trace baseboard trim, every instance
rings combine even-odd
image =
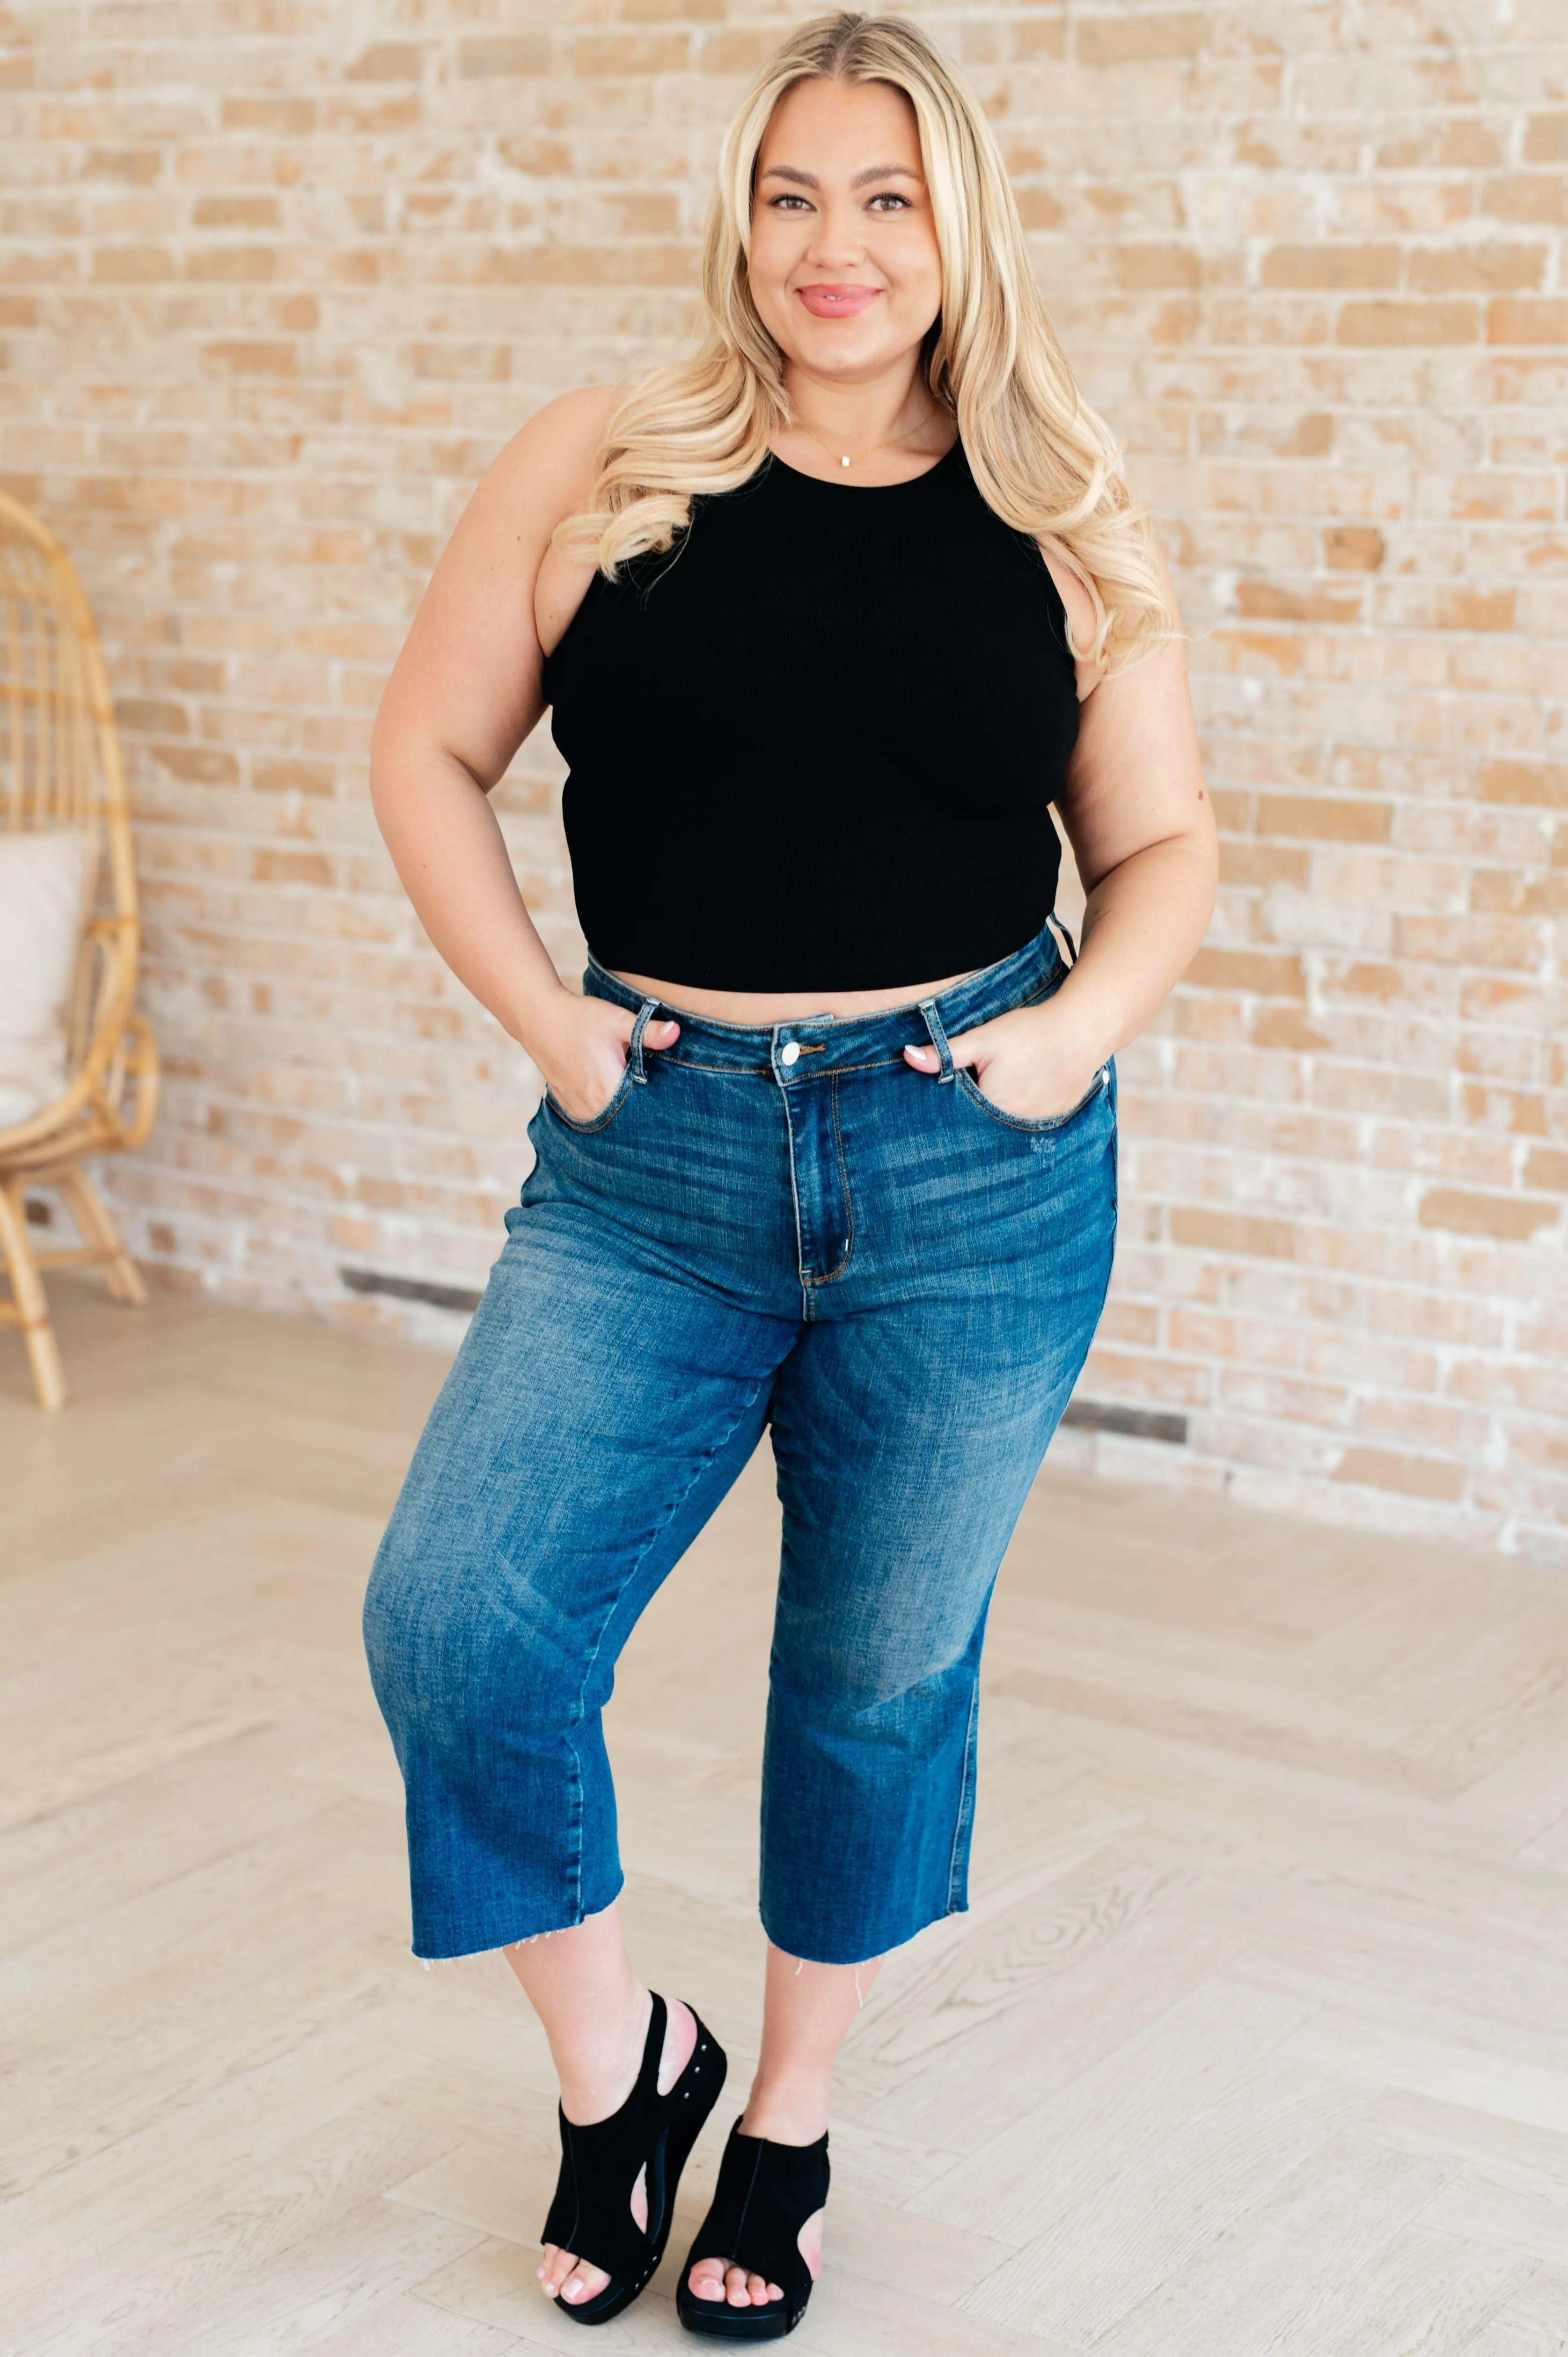
[[[1069,1402],[1061,1420],[1064,1426],[1097,1430],[1177,1446],[1187,1445],[1189,1421],[1185,1414],[1075,1398]]]
[[[380,1295],[448,1309],[472,1313],[481,1297],[479,1291],[467,1287],[377,1271],[340,1266],[338,1275],[348,1290],[363,1295]]]

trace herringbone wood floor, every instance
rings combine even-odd
[[[991,1636],[973,1907],[891,1960],[845,2050],[825,2276],[793,2347],[826,2357],[1542,2357],[1568,2341],[1568,1584],[1489,1557],[1272,1521],[1209,1503],[1046,1474],[1014,1545]],[[397,1782],[358,1649],[357,1609],[368,1559],[442,1366],[436,1356],[317,1327],[161,1300],[140,1315],[57,1286],[72,1405],[53,1420],[31,1405],[18,1349],[0,1355],[4,1767],[0,1984],[7,2225],[0,2345],[14,2357],[489,2357],[585,2345],[533,2287],[534,2240],[553,2175],[553,2104],[545,2049],[497,1959],[422,1972],[407,1954]],[[752,1469],[639,1631],[612,1714],[637,1958],[653,1984],[692,1996],[748,2071],[757,2019],[754,1806],[776,1517],[765,1457]],[[674,2350],[673,2261],[603,2352]],[[682,2190],[676,2255],[706,2198],[725,2102]]]

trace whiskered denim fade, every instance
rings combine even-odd
[[[1116,1212],[1116,1078],[1111,1064],[1067,1115],[1034,1122],[1001,1111],[950,1058],[950,1037],[1054,992],[1068,972],[1048,926],[1024,950],[931,999],[876,1015],[745,1028],[685,1016],[673,1050],[644,1053],[643,1031],[662,1009],[590,964],[585,988],[637,1014],[628,1068],[614,1098],[593,1120],[571,1120],[547,1096],[530,1128],[537,1154],[476,1315],[429,1419],[377,1557],[364,1613],[368,1659],[405,1781],[415,1953],[447,1958],[575,1925],[606,1907],[621,1889],[615,1800],[600,1718],[627,1635],[770,1427],[783,1522],[761,1801],[761,1916],[770,1940],[795,1957],[851,1964],[887,1953],[937,1917],[963,1909],[974,1799],[979,1663],[992,1587],[1018,1513],[1086,1356],[1110,1279]],[[940,1079],[906,1064],[904,1044],[930,1040],[942,1059]],[[701,1709],[699,1694],[669,1694],[672,1719]]]

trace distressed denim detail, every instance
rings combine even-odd
[[[1115,1069],[1067,1116],[1027,1124],[907,1065],[900,1050],[1047,997],[1066,974],[1048,930],[1017,954],[924,1003],[873,1015],[748,1028],[681,1015],[682,1058],[649,1051],[601,1114],[581,1125],[542,1104],[530,1129],[537,1154],[473,1322],[432,1413],[376,1558],[364,1618],[372,1679],[405,1779],[415,1953],[435,1959],[513,1944],[579,1924],[612,1902],[623,1878],[602,1717],[626,1638],[770,1427],[783,1523],[761,1790],[760,1910],[769,1938],[800,1959],[858,1964],[964,1905],[976,1783],[979,1675],[989,1598],[1018,1513],[1086,1356],[1109,1283],[1115,1216]],[[585,988],[649,1018],[656,1006],[590,963]],[[668,1696],[672,1725],[702,1702],[686,1682]]]

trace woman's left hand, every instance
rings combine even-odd
[[[1046,1120],[1071,1111],[1087,1096],[1105,1058],[1091,1056],[1047,1006],[1016,1008],[949,1039],[953,1065],[970,1070],[983,1093],[1001,1111],[1026,1120]],[[940,1071],[940,1060],[934,1045],[906,1046],[905,1060],[916,1070],[931,1075]]]

